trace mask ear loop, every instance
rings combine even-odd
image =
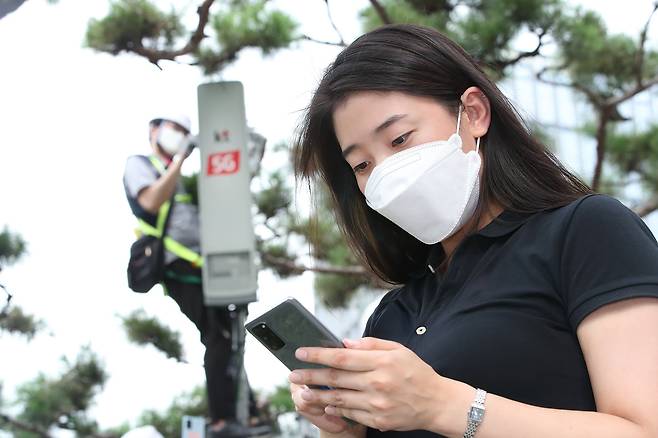
[[[462,109],[462,105],[460,104],[459,106],[457,122],[457,133],[459,136],[460,125]],[[479,136],[476,140],[476,153],[479,153],[480,142],[480,138]]]
[[[456,131],[457,135],[459,135],[460,129],[460,125],[462,109],[462,105],[460,104],[459,106],[457,123],[457,127]]]

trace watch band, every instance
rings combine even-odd
[[[469,420],[466,430],[464,434],[464,438],[473,438],[475,435],[476,430],[478,425],[477,423],[471,422]]]
[[[485,410],[485,401],[487,393],[483,390],[478,388],[476,391],[476,395],[467,415],[467,426],[463,436],[463,438],[474,438],[477,428],[481,423],[483,419]]]

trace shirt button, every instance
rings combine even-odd
[[[426,327],[422,326],[421,326],[416,329],[417,336],[418,335],[422,335],[427,331]]]

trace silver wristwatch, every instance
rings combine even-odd
[[[467,428],[462,438],[472,438],[475,436],[476,430],[483,420],[485,412],[485,400],[487,393],[483,390],[478,388],[476,391],[476,396],[468,412],[467,419]]]

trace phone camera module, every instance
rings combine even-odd
[[[253,327],[253,334],[257,337],[271,350],[275,351],[279,350],[284,347],[285,343],[264,323],[260,323]]]

